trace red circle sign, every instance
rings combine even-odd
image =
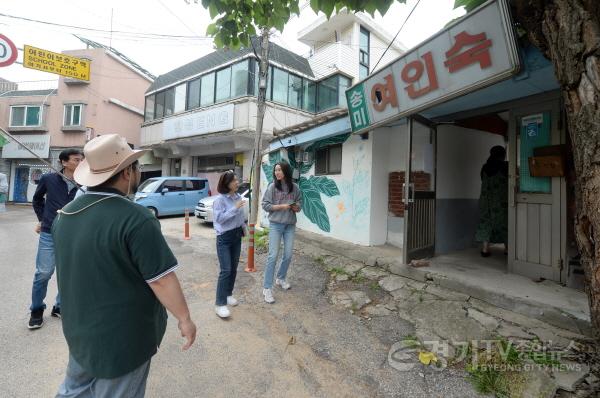
[[[18,55],[18,51],[14,43],[7,37],[1,34],[0,35],[0,67],[4,67],[8,66],[12,64],[16,61]]]

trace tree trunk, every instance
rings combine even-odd
[[[600,0],[512,0],[515,20],[527,31],[529,40],[544,52],[554,65],[556,75],[561,87],[566,111],[567,125],[572,143],[576,177],[576,201],[577,213],[575,223],[576,237],[585,273],[586,291],[589,300],[592,322],[596,335],[600,334]]]
[[[258,204],[260,200],[260,183],[262,156],[262,144],[261,142],[263,130],[263,123],[265,112],[266,102],[266,92],[268,73],[269,35],[269,29],[263,28],[261,34],[261,54],[259,62],[259,71],[257,77],[259,81],[258,87],[257,114],[253,159],[252,186],[251,203],[249,219],[250,233],[248,254],[247,271],[253,272],[255,269],[254,233],[258,218]]]

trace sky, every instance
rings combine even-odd
[[[29,22],[0,15],[0,33],[9,37],[19,49],[25,44],[56,52],[85,48],[84,44],[72,35],[76,34],[113,47],[156,75],[165,73],[213,51],[212,39],[206,37],[206,27],[211,21],[208,11],[203,8],[199,0],[197,5],[191,0],[189,5],[185,0],[106,0],[100,1],[48,0],[2,0],[1,14],[79,27],[84,27],[88,30]],[[410,49],[441,29],[449,21],[464,14],[463,10],[453,10],[454,0],[407,0],[406,4],[395,3],[383,17],[377,14],[374,19],[393,37],[418,1],[418,6],[396,39]],[[274,32],[273,41],[301,55],[306,55],[310,48],[297,41],[297,32],[318,18],[306,1],[300,0],[301,16],[291,18],[283,32]],[[56,87],[58,76],[28,69],[17,63],[0,69],[0,77],[19,83],[19,89],[42,89]],[[194,36],[189,38],[160,37],[157,35],[184,36]],[[21,51],[18,61],[23,60]]]

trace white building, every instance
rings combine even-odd
[[[208,177],[213,186],[218,172],[233,169],[246,180],[250,177],[257,108],[256,100],[258,63],[254,50],[261,52],[260,40],[254,38],[254,48],[244,48],[238,51],[219,50],[158,77],[146,93],[145,119],[141,134],[141,147],[151,148],[156,159],[153,165],[145,165],[145,170],[154,169],[162,171],[162,175],[201,176]],[[300,33],[300,41],[312,47],[311,56],[306,59],[274,43],[270,45],[269,61],[270,65],[267,92],[267,107],[263,131],[265,148],[274,137],[273,132],[311,120],[320,114],[333,109],[346,107],[345,90],[373,67],[391,40],[391,36],[375,26],[372,20],[366,16],[343,12],[327,20],[323,16]],[[399,55],[404,47],[393,45],[379,65]]]

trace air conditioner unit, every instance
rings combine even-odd
[[[304,152],[302,158],[302,162],[306,164],[311,163],[312,163],[313,159],[313,155],[312,152]]]
[[[301,148],[297,147],[294,149],[294,153],[296,161],[301,162],[303,158],[303,154],[304,152]]]

